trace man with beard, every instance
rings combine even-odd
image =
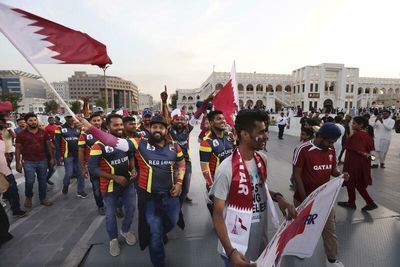
[[[66,121],[67,122],[55,131],[56,154],[58,159],[62,156],[64,161],[65,175],[63,181],[63,185],[62,192],[65,196],[68,192],[70,180],[75,175],[77,179],[77,196],[81,198],[87,198],[88,194],[84,191],[85,185],[84,180],[80,166],[79,162],[78,153],[78,141],[80,133],[78,129],[74,127],[74,120],[70,114],[65,117]]]
[[[47,171],[47,156],[50,157],[49,163],[53,166],[55,165],[55,160],[53,154],[52,144],[48,134],[42,129],[38,128],[38,120],[36,115],[32,113],[27,113],[24,118],[28,126],[17,135],[16,142],[16,168],[17,172],[22,173],[22,167],[25,175],[25,195],[26,197],[24,205],[27,208],[32,208],[33,187],[36,175],[38,180],[39,188],[39,194],[40,204],[46,206],[51,206],[52,204],[46,197],[46,191],[47,185],[46,181]]]
[[[143,137],[148,138],[149,138],[150,134],[150,122],[153,115],[151,110],[146,108],[143,112],[142,115],[142,121],[139,127],[139,132],[137,133]]]
[[[286,201],[280,193],[268,191],[266,186],[267,178],[267,158],[257,151],[262,150],[265,146],[267,141],[266,128],[267,114],[260,110],[240,110],[237,115],[235,122],[235,127],[240,143],[230,156],[223,161],[215,174],[215,181],[210,193],[214,198],[213,224],[219,239],[218,250],[225,262],[225,266],[256,266],[248,261],[256,261],[267,244],[268,236],[267,223],[268,219],[267,204],[267,198],[269,193],[285,215],[287,211],[291,217],[296,217],[297,213],[293,205]],[[241,228],[247,231],[236,231],[236,226]],[[240,221],[236,223],[238,216]]]
[[[131,246],[135,244],[137,240],[135,235],[130,230],[136,205],[136,192],[133,185],[132,174],[130,171],[134,165],[133,153],[120,150],[106,145],[98,140],[90,149],[89,168],[90,174],[96,177],[100,177],[100,187],[105,205],[106,225],[107,232],[110,240],[110,247],[109,251],[112,256],[118,256],[120,253],[120,248],[118,240],[118,230],[116,216],[116,209],[120,198],[125,209],[125,216],[122,222],[122,226],[120,234],[124,237],[127,244]],[[123,125],[122,116],[117,114],[112,114],[106,117],[106,124],[110,134],[115,137],[122,137],[123,131]],[[97,123],[92,117],[92,122],[96,122],[95,128],[100,131],[101,123]],[[87,135],[91,135],[90,131]]]
[[[124,131],[124,137],[129,138],[136,138],[140,137],[136,130],[137,128],[136,118],[128,116],[123,118],[123,122],[124,128],[123,133]]]
[[[214,175],[217,169],[224,159],[230,156],[235,146],[235,142],[234,137],[232,133],[226,131],[226,122],[222,111],[215,110],[210,112],[207,116],[208,120],[210,124],[210,131],[203,139],[200,143],[200,148],[199,148],[201,168],[204,177],[206,181],[206,185],[207,191],[212,187],[214,180]],[[208,200],[207,207],[212,215],[212,201]]]
[[[90,175],[90,180],[92,184],[93,193],[94,197],[98,210],[99,215],[105,215],[103,199],[100,190],[100,181],[99,177],[92,173],[89,174],[88,166],[87,166],[89,159],[90,151],[93,145],[96,143],[97,139],[92,135],[86,133],[82,131],[79,137],[78,143],[79,149],[79,160],[83,175],[87,179]],[[100,113],[93,113],[89,119],[90,123],[96,128],[101,129],[103,121],[102,117]]]
[[[174,228],[177,223],[179,217],[180,207],[179,196],[181,192],[185,170],[185,163],[182,150],[178,144],[175,144],[165,139],[167,132],[167,121],[162,117],[156,116],[151,119],[150,126],[150,134],[149,139],[144,138],[140,139],[123,139],[103,132],[92,126],[85,120],[81,120],[86,129],[103,143],[117,149],[124,151],[129,151],[134,153],[138,168],[138,196],[139,218],[139,237],[141,250],[149,245],[150,258],[154,266],[165,266],[165,253],[164,249],[163,236]],[[174,173],[174,169],[179,170]]]

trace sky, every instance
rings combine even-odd
[[[289,74],[295,69],[308,65],[317,65],[323,63],[342,63],[346,66],[360,68],[360,76],[400,78],[399,58],[400,40],[398,13],[400,9],[400,0],[332,0],[328,1],[298,0],[263,1],[251,0],[246,1],[234,0],[159,1],[89,0],[80,1],[76,0],[60,1],[48,0],[0,0],[4,4],[16,7],[66,26],[86,33],[107,46],[108,53],[113,63],[106,73],[133,81],[139,88],[140,92],[149,93],[157,98],[166,84],[170,92],[180,89],[198,88],[213,71],[229,72],[233,61],[235,59],[237,72],[251,72]],[[0,69],[16,69],[34,73],[33,69],[4,36],[0,33]],[[50,81],[64,81],[76,71],[102,74],[102,70],[96,66],[82,65],[37,65],[41,72]]]

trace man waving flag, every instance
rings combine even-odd
[[[215,110],[219,110],[223,111],[224,116],[227,122],[230,126],[234,125],[233,115],[234,115],[238,107],[238,92],[236,78],[236,70],[235,63],[234,61],[231,69],[230,78],[226,84],[216,95],[213,99],[212,102],[215,108]]]

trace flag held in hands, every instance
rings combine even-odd
[[[230,78],[226,84],[216,95],[213,99],[212,102],[216,110],[222,111],[226,120],[229,125],[234,126],[234,122],[233,117],[238,107],[238,92],[236,78],[236,70],[235,63],[234,61],[231,69]]]
[[[13,8],[4,4],[0,3],[0,30],[24,56],[30,63],[45,64],[87,64],[96,65],[103,67],[108,64],[112,64],[111,59],[107,56],[106,46],[84,33],[69,28],[17,8]]]

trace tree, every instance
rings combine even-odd
[[[101,107],[104,109],[106,109],[106,103],[105,99],[102,99],[100,98],[96,100],[95,103],[96,107],[100,106]]]
[[[44,103],[45,108],[45,112],[48,113],[55,114],[57,111],[58,104],[57,103],[55,100],[51,100]]]
[[[177,108],[177,105],[178,95],[176,91],[175,93],[171,95],[171,102],[170,106],[173,110]]]
[[[74,101],[70,103],[70,109],[75,113],[80,113],[81,109],[81,105],[80,101]]]
[[[20,106],[18,105],[21,100],[22,102],[22,95],[20,94],[15,93],[3,92],[0,97],[1,100],[4,101],[10,101],[12,104],[14,111],[17,111]]]

